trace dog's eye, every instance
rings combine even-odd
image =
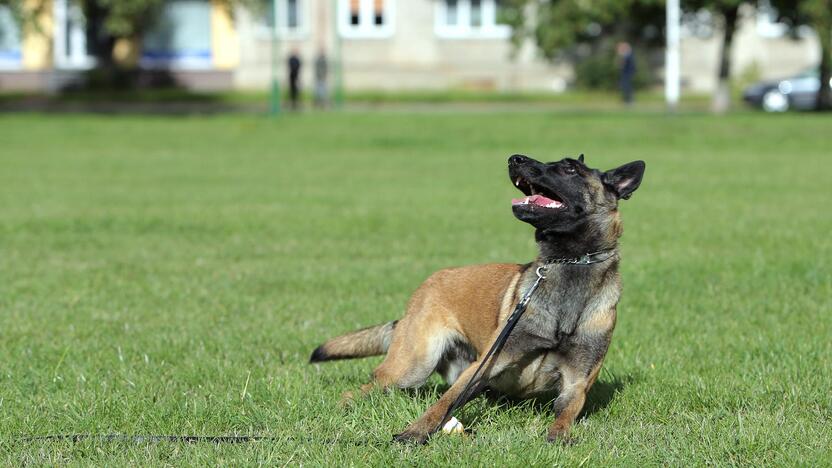
[[[567,174],[575,174],[576,172],[575,168],[572,166],[565,166],[564,168],[564,172]]]

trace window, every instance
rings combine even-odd
[[[286,18],[286,25],[287,29],[293,30],[298,29],[300,24],[300,20],[299,15],[300,15],[298,2],[300,0],[285,0]]]
[[[445,16],[444,20],[446,26],[453,27],[458,25],[458,0],[445,0]]]
[[[161,13],[152,26],[143,37],[143,50],[140,62],[142,66],[152,68],[163,68],[172,67],[190,69],[203,69],[212,67],[211,34],[211,4],[205,0],[172,0],[165,3]]]
[[[0,5],[0,70],[20,69],[22,65],[22,58],[19,26],[10,8],[4,5]]]
[[[500,24],[498,20],[499,0],[437,0],[436,4],[435,17],[435,29],[437,36],[445,38],[508,38],[512,31],[508,25]]]
[[[260,33],[263,35],[271,35],[276,15],[277,21],[277,34],[283,37],[296,38],[304,36],[308,32],[306,23],[307,13],[304,7],[306,2],[302,0],[263,0]]]
[[[481,28],[483,24],[482,11],[482,0],[470,0],[471,4],[470,8],[471,28]]]
[[[341,36],[347,38],[384,38],[392,36],[394,31],[393,25],[395,0],[338,0],[338,25]]]
[[[58,68],[71,69],[80,69],[89,68],[94,65],[94,59],[88,50],[86,21],[79,5],[69,0],[55,0],[54,7],[55,30],[53,38],[55,63]]]

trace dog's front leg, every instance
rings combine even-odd
[[[443,418],[452,404],[463,391],[473,376],[481,361],[476,361],[466,368],[454,383],[420,418],[413,422],[401,433],[394,435],[394,440],[401,442],[414,442],[422,444],[426,442],[430,435],[438,430]],[[487,378],[481,375],[474,384],[474,391],[469,394],[469,399],[476,395],[482,382]],[[496,375],[495,368],[500,363],[496,363],[486,368],[485,375]],[[467,399],[463,404],[467,403]]]
[[[553,422],[548,431],[547,441],[552,442],[558,441],[570,444],[569,429],[585,403],[586,395],[586,385],[574,384],[568,388],[564,387],[560,394],[554,402],[554,410],[557,415],[556,420]]]
[[[561,369],[562,377],[562,384],[561,391],[554,403],[554,410],[557,417],[548,430],[547,441],[552,442],[559,441],[567,444],[573,442],[569,435],[569,429],[585,404],[587,394],[597,377],[601,367],[602,361],[598,361],[587,377],[584,372],[571,368],[566,367]]]

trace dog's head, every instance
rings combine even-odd
[[[639,186],[646,166],[643,161],[635,161],[605,172],[590,168],[584,164],[583,154],[577,159],[565,158],[557,162],[543,163],[528,157],[515,154],[508,159],[509,173],[512,183],[526,196],[512,200],[513,213],[519,220],[529,223],[540,231],[564,234],[577,231],[589,219],[616,214],[619,199],[627,199]]]

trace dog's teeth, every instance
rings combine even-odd
[[[516,187],[519,187],[521,180],[522,179],[518,177],[515,182]]]

